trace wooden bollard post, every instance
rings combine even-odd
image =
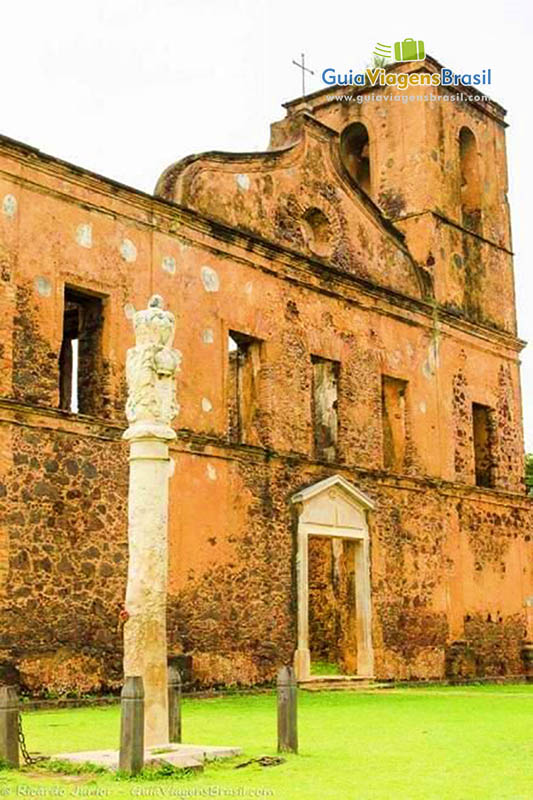
[[[11,766],[17,768],[19,767],[19,744],[18,739],[19,717],[19,706],[17,692],[15,688],[11,686],[2,686],[0,689],[0,758]]]
[[[177,667],[171,664],[168,668],[168,704],[169,726],[169,741],[173,743],[181,743],[182,739],[181,704],[181,676]]]
[[[298,752],[297,717],[297,683],[294,669],[288,665],[279,669],[277,680],[278,735],[278,752]]]
[[[121,694],[121,726],[119,764],[120,769],[133,775],[138,773],[144,765],[144,691],[142,677],[126,677]]]
[[[526,642],[523,647],[521,651],[521,655],[524,666],[525,678],[527,683],[533,683],[533,642]]]

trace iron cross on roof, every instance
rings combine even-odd
[[[308,72],[313,76],[315,72],[305,66],[305,56],[303,52],[301,55],[301,64],[293,60],[292,63],[298,67],[302,70],[302,96],[305,100],[306,91],[305,93],[305,73]]]

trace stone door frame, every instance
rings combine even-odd
[[[309,617],[308,544],[310,536],[328,537],[354,541],[355,600],[357,640],[357,677],[373,678],[374,664],[372,637],[371,581],[370,574],[370,543],[367,513],[374,508],[374,503],[364,494],[340,475],[335,475],[308,487],[294,495],[291,500],[298,514],[296,570],[297,574],[297,624],[298,642],[293,664],[299,681],[310,679]]]

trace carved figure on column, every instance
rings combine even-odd
[[[175,318],[171,312],[164,310],[162,297],[156,294],[150,298],[147,309],[135,312],[133,319],[136,344],[127,351],[126,374],[128,389],[128,398],[126,406],[126,414],[130,427],[123,438],[139,437],[140,428],[145,435],[150,435],[153,422],[159,427],[157,435],[161,435],[160,426],[169,427],[172,420],[179,412],[175,391],[175,377],[180,368],[181,353],[172,347],[175,331]]]

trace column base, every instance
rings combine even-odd
[[[357,676],[372,679],[374,676],[374,658],[373,651],[358,650],[357,659]]]

